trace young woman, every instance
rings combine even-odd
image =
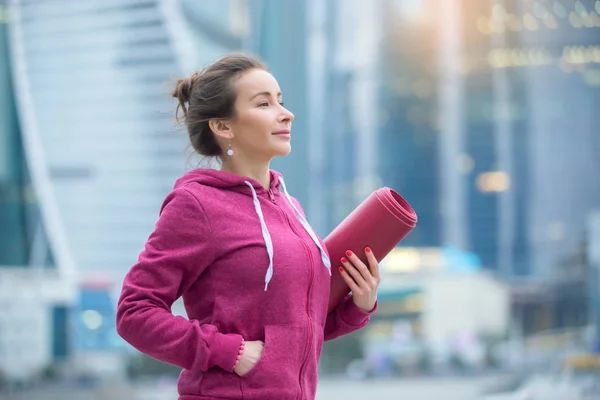
[[[365,265],[352,253],[334,263],[353,292],[332,311],[327,314],[331,263],[324,245],[311,228],[299,203],[289,195],[281,175],[270,168],[271,159],[290,153],[291,125],[295,116],[283,106],[282,95],[277,81],[257,59],[244,55],[228,55],[187,79],[179,80],[173,94],[182,110],[192,146],[200,155],[219,157],[222,170],[196,169],[182,175],[163,203],[158,221],[136,263],[125,278],[117,310],[117,330],[122,337],[141,352],[157,359],[184,368],[178,380],[179,400],[216,399],[310,399],[314,399],[317,385],[317,366],[323,342],[365,327],[376,308],[376,296],[380,279],[377,261],[369,249],[365,249],[370,265]],[[171,306],[179,297],[183,299],[188,319],[172,315]]]

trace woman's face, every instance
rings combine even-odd
[[[237,94],[235,109],[236,115],[229,125],[234,137],[231,143],[235,154],[242,154],[246,159],[269,160],[277,156],[287,156],[291,150],[291,126],[294,116],[290,111],[283,107],[281,90],[276,79],[267,71],[260,69],[252,69],[241,75],[234,83]]]

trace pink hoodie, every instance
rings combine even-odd
[[[140,351],[157,359],[183,368],[178,382],[179,400],[206,399],[302,399],[315,399],[317,383],[317,366],[323,342],[357,330],[367,325],[370,314],[357,309],[349,295],[335,310],[327,314],[330,279],[330,261],[323,243],[311,229],[298,202],[287,194],[282,176],[271,170],[271,190],[266,190],[255,180],[216,170],[196,169],[187,173],[176,182],[174,190],[167,196],[162,206],[159,219],[136,263],[126,275],[117,311],[117,331],[124,339]],[[232,371],[243,338],[248,341],[262,340],[265,344],[261,358],[249,373],[241,377]],[[171,305],[182,295],[188,319],[172,315]]]

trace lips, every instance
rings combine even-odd
[[[289,135],[291,131],[288,129],[282,129],[284,130],[280,130],[272,133],[274,134],[272,135]]]

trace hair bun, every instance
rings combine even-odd
[[[189,103],[191,96],[193,85],[196,79],[198,74],[194,73],[190,78],[178,79],[176,83],[175,87],[172,93],[171,92],[172,97],[177,99],[179,103],[176,109],[176,116],[178,113],[179,109],[181,109],[185,118],[189,108]]]
[[[193,83],[191,78],[185,78],[178,80],[172,93],[172,97],[177,98],[182,105],[189,102],[192,90]]]

